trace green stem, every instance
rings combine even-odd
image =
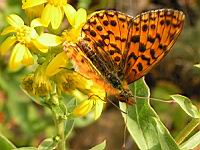
[[[65,143],[64,128],[64,119],[61,118],[57,116],[55,110],[54,112],[52,108],[51,110],[53,115],[54,125],[55,123],[56,134],[59,138],[57,149],[58,150],[65,150]]]
[[[185,137],[189,137],[188,136],[200,123],[200,119],[198,119],[194,118],[193,120],[192,118],[192,121],[188,123],[186,127],[179,133],[175,139],[176,143],[179,145],[187,138]]]
[[[57,119],[56,122],[57,122],[56,125],[57,134],[60,138],[60,141],[59,141],[57,149],[60,150],[65,150],[65,143],[64,128],[64,120],[62,119]]]

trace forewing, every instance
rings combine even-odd
[[[163,59],[163,58],[169,51],[174,44],[178,37],[181,32],[184,22],[184,18],[185,18],[184,14],[180,11],[168,9],[162,9],[158,10],[143,13],[137,16],[133,19],[131,27],[129,30],[130,33],[128,39],[127,48],[127,52],[122,56],[126,58],[124,70],[125,74],[125,79],[129,84],[145,75],[147,73],[158,63]]]
[[[114,73],[117,73],[121,68],[122,55],[126,48],[128,34],[131,17],[119,12],[110,10],[103,10],[105,11],[100,11],[93,14],[84,26],[83,26],[82,31],[83,41],[87,41],[89,49],[94,52],[92,56],[90,54],[87,49],[82,49],[82,50],[97,68],[97,69],[102,70],[98,68],[99,62],[99,61],[93,61],[91,57],[92,57],[97,54],[99,60],[101,60],[100,62],[103,63],[104,67],[109,69],[108,70]],[[105,72],[108,69],[104,69]]]

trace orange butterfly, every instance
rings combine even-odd
[[[86,77],[91,79],[104,88],[109,95],[114,96],[120,101],[129,104],[133,104],[134,100],[131,92],[128,87],[128,85],[148,73],[155,65],[159,63],[170,50],[181,32],[183,27],[185,16],[181,11],[169,9],[161,9],[157,10],[149,11],[139,15],[134,18],[130,16],[117,11],[107,10],[100,11],[93,14],[83,27],[81,38],[77,44],[70,50],[66,50],[69,57],[71,58],[72,62],[75,66],[76,71]]]

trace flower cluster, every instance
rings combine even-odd
[[[44,97],[47,99],[55,92],[60,95],[64,92],[70,93],[77,98],[80,103],[74,110],[73,113],[76,116],[83,116],[93,110],[96,120],[101,114],[105,101],[105,90],[100,88],[95,82],[86,78],[77,72],[74,71],[70,62],[62,46],[64,42],[68,44],[75,44],[78,40],[81,34],[81,29],[87,19],[87,14],[85,9],[81,8],[77,10],[65,0],[22,0],[22,9],[24,9],[30,20],[31,18],[30,24],[26,24],[21,17],[15,14],[12,14],[7,17],[7,21],[10,26],[6,27],[1,33],[2,37],[8,35],[4,41],[0,45],[0,55],[7,56],[10,54],[9,65],[10,70],[15,71],[25,66],[34,66],[35,70],[33,70],[31,74],[26,75],[22,81],[22,88],[31,95],[37,98]],[[65,31],[61,32],[63,27],[65,27]],[[56,35],[52,33],[60,33]],[[11,54],[7,52],[11,50]],[[67,24],[65,19],[67,19]]]

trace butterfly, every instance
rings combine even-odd
[[[68,56],[74,65],[76,71],[88,78],[94,81],[105,90],[108,95],[115,96],[119,101],[124,102],[130,105],[134,103],[133,96],[128,86],[130,84],[139,79],[149,72],[152,68],[162,60],[170,50],[176,41],[182,30],[185,17],[184,13],[181,11],[169,9],[159,9],[142,13],[134,17],[125,14],[118,11],[108,10],[104,10],[93,13],[87,21],[82,27],[81,36],[79,40],[70,50],[66,49]]]

